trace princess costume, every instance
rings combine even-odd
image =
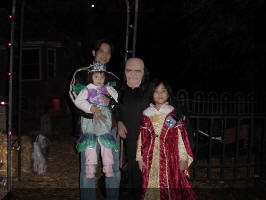
[[[175,112],[174,107],[166,103],[158,110],[157,110],[152,103],[143,113],[141,120],[140,132],[137,143],[137,149],[136,160],[138,161],[142,160],[145,165],[142,170],[142,186],[143,190],[141,199],[148,199],[152,200],[157,199],[163,200],[165,199],[184,200],[182,199],[191,200],[195,200],[197,198],[191,187],[187,178],[189,175],[189,168],[183,172],[179,170],[179,161],[187,161],[189,167],[192,162],[193,157],[188,138],[187,132],[182,122],[176,120],[174,116]]]

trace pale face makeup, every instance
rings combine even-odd
[[[125,69],[125,73],[127,84],[129,87],[133,89],[139,87],[141,83],[142,79],[144,75],[144,64],[142,60],[137,58],[132,58],[127,61]]]

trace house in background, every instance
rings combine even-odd
[[[7,95],[7,90],[6,86],[8,85],[8,76],[9,60],[9,55],[8,40],[6,40],[0,33],[0,98],[1,102],[2,100],[6,101],[7,99],[8,93]]]
[[[61,42],[53,41],[47,41],[44,40],[40,41],[29,41],[23,42],[22,54],[21,79],[20,89],[22,106],[23,110],[33,112],[37,115],[42,113],[44,109],[48,109],[55,114],[57,114],[67,109],[65,93],[68,79],[75,67],[73,65],[71,61],[71,57],[67,52]],[[1,59],[0,68],[0,95],[2,98],[7,100],[8,94],[8,83],[9,59],[10,51],[8,47],[2,45],[0,48],[0,61]],[[14,101],[16,104],[18,97],[17,99],[19,85],[18,80],[18,69],[19,63],[17,57],[14,57],[13,80],[13,91]]]
[[[28,108],[30,110],[38,110],[46,108],[54,109],[54,111],[58,111],[64,108],[60,105],[65,100],[64,94],[67,78],[70,72],[66,69],[68,69],[66,60],[63,47],[61,43],[53,41],[33,41],[29,42],[24,42],[23,46],[22,61],[21,85],[22,101],[24,108]]]

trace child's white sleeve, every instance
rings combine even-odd
[[[117,92],[113,87],[107,86],[107,90],[108,92],[115,101],[118,102],[118,93]]]
[[[89,110],[91,109],[91,105],[87,100],[88,96],[88,92],[87,89],[83,89],[78,95],[74,102],[77,107],[86,113],[93,113]]]

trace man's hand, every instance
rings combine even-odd
[[[110,100],[106,95],[103,95],[104,103],[105,106],[109,106]]]
[[[99,108],[95,105],[91,105],[90,110],[93,115],[98,109],[99,111]]]
[[[126,127],[123,123],[122,121],[118,121],[117,126],[118,124],[118,133],[121,138],[125,139],[126,137],[127,131]]]
[[[92,105],[90,109],[93,115],[93,120],[94,120],[96,124],[101,125],[100,121],[101,122],[102,120],[103,124],[106,120],[106,116],[102,114],[101,109],[94,105]]]

